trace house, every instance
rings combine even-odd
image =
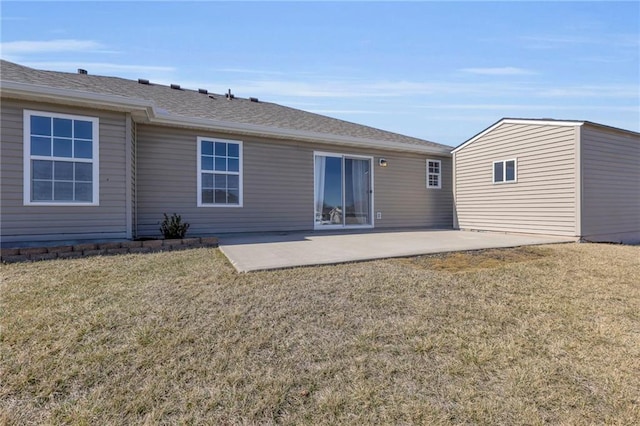
[[[163,86],[143,79],[135,80],[92,75],[83,69],[75,73],[41,71],[2,60],[0,72],[1,106],[1,234],[2,244],[15,242],[96,239],[125,239],[160,236],[159,225],[164,213],[178,213],[190,226],[191,236],[233,232],[416,227],[451,227],[453,201],[451,147],[250,98],[240,99],[231,94],[214,94],[205,89],[188,90],[177,85]]]
[[[454,227],[462,229],[546,234],[566,236],[574,236],[587,241],[640,242],[640,134],[586,121],[573,121],[514,119],[504,119],[499,121],[453,150],[454,171]]]

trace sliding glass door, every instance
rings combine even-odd
[[[314,172],[315,180],[314,184],[315,202],[315,229],[351,227],[369,227],[373,225],[372,218],[372,159],[368,157],[351,156],[332,154],[316,153],[314,157]]]

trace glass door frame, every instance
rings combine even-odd
[[[313,201],[313,218],[314,230],[334,230],[343,229],[374,228],[375,223],[374,206],[374,157],[365,155],[340,153],[319,151],[314,151],[313,160],[313,172],[314,176],[313,185],[313,190],[314,194]],[[369,169],[370,173],[369,182],[369,210],[370,224],[351,224],[349,225],[345,223],[346,215],[343,213],[342,224],[318,224],[316,220],[316,206],[317,198],[316,190],[317,184],[316,158],[320,156],[325,157],[336,157],[340,158],[342,163],[341,174],[342,210],[345,211],[345,200],[346,196],[345,185],[345,159],[369,160]]]

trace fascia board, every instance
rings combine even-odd
[[[153,102],[139,99],[134,99],[116,95],[99,94],[77,90],[38,85],[8,81],[0,81],[0,92],[4,95],[6,94],[15,96],[22,99],[44,101],[48,100],[58,103],[62,100],[73,103],[81,103],[85,104],[89,103],[98,106],[105,106],[121,110],[131,111],[132,110],[145,110],[150,114],[155,107]]]
[[[279,128],[250,124],[214,120],[205,118],[176,116],[162,113],[152,101],[114,95],[100,94],[70,89],[7,81],[0,81],[0,91],[4,94],[14,95],[20,98],[40,101],[45,100],[54,101],[58,103],[62,100],[71,103],[91,104],[97,106],[106,106],[120,110],[145,112],[149,123],[172,126],[191,127],[202,129],[259,136],[292,139],[310,142],[337,144],[378,149],[438,155],[448,157],[452,155],[449,148],[441,148],[424,145],[416,145],[321,133]]]
[[[288,129],[275,128],[267,126],[211,120],[211,119],[157,115],[150,119],[152,123],[162,124],[172,126],[183,126],[200,128],[233,133],[242,133],[248,135],[280,138],[319,143],[337,144],[378,149],[410,152],[441,155],[447,157],[451,155],[449,149],[426,146],[397,143],[364,138],[360,138]]]

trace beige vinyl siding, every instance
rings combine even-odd
[[[79,108],[64,107],[56,105],[17,101],[3,98],[1,109],[1,177],[2,183],[1,206],[1,234],[3,242],[76,239],[93,238],[126,238],[125,188],[125,114]],[[23,109],[57,113],[74,114],[99,118],[99,177],[100,193],[98,206],[23,206]]]
[[[426,156],[373,151],[317,144],[299,143],[182,129],[174,129],[137,124],[137,169],[138,231],[140,236],[157,236],[163,213],[179,213],[191,226],[189,234],[198,235],[228,232],[249,232],[311,230],[314,225],[314,187],[313,152],[317,151],[374,156],[374,209],[383,213],[383,220],[376,220],[376,227],[419,227],[434,226],[451,227],[451,161],[447,158],[440,158],[444,169],[442,190],[426,190]],[[243,207],[197,207],[197,156],[197,136],[243,141]],[[388,159],[390,166],[383,170],[377,166],[377,160],[381,155]]]
[[[587,123],[581,128],[582,175],[583,183],[582,192],[583,196],[582,211],[582,238],[594,241],[636,241],[640,239],[640,136],[624,132],[596,127]]]
[[[520,124],[503,123],[456,153],[456,172],[455,181],[456,211],[459,228],[466,229],[563,235],[576,235],[576,126],[568,126]],[[493,161],[516,159],[517,182],[493,184]]]

